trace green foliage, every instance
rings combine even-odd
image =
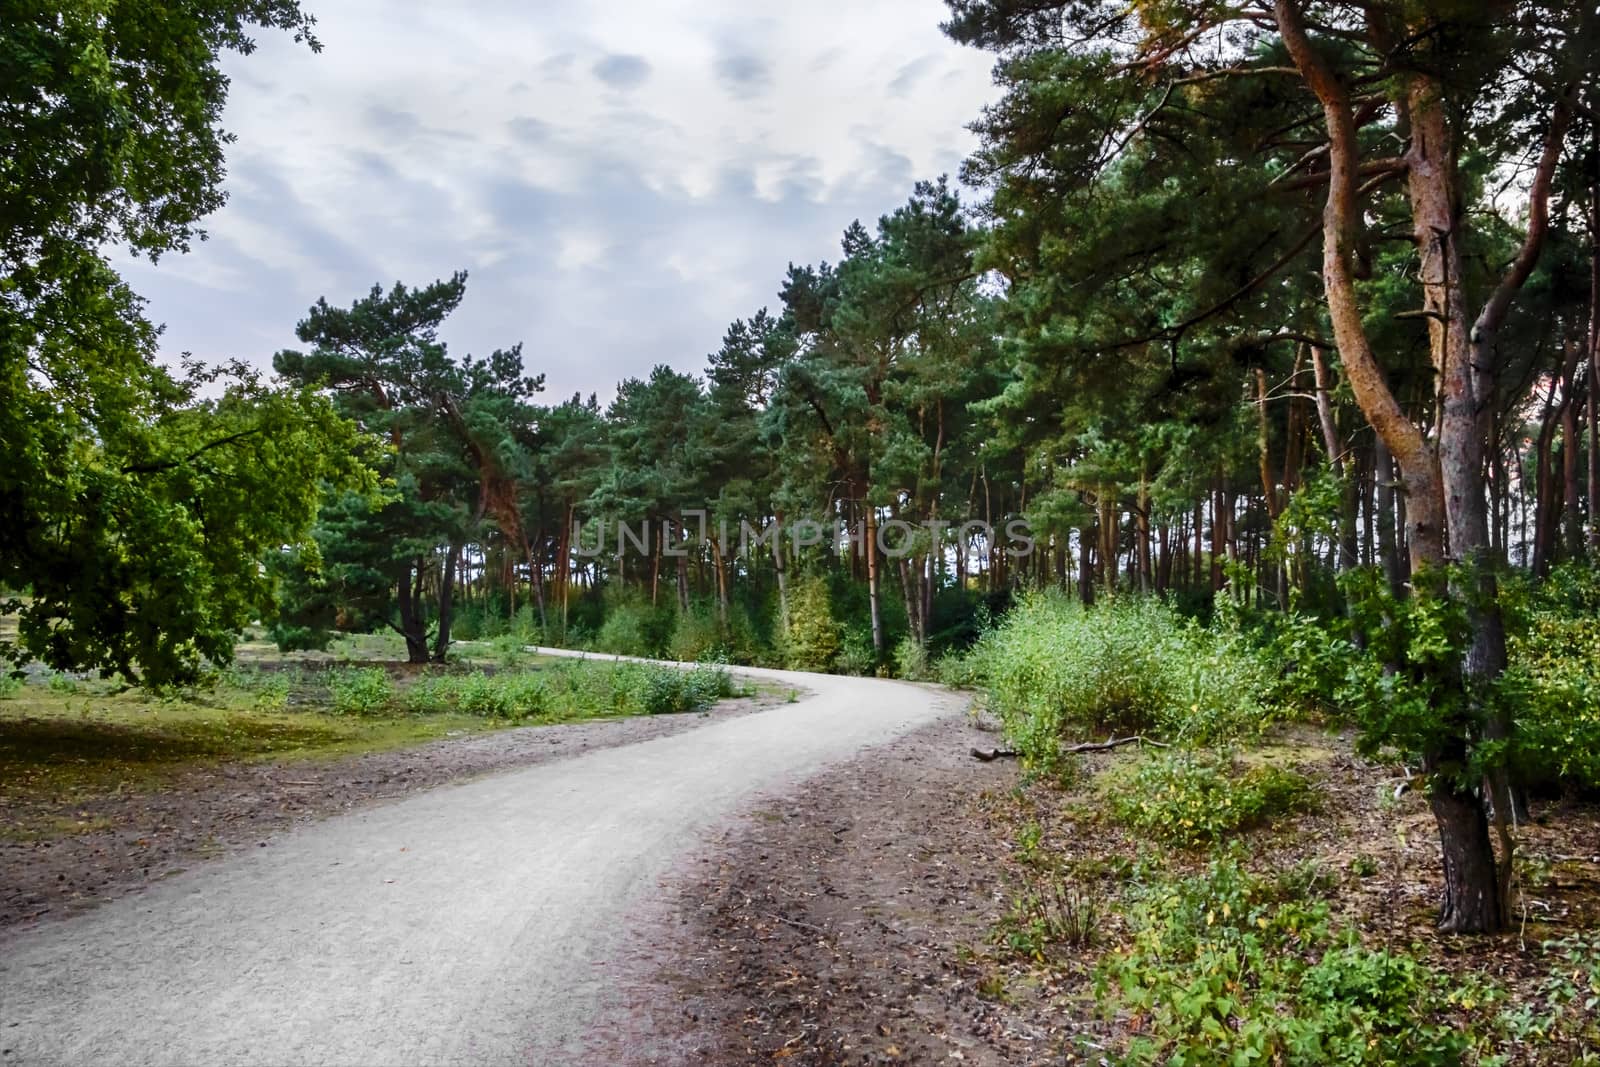
[[[1110,800],[1119,819],[1145,835],[1167,843],[1190,847],[1224,838],[1231,833],[1256,827],[1279,815],[1311,809],[1315,798],[1311,782],[1303,775],[1271,764],[1244,768],[1231,755],[1178,750],[1145,757],[1129,782],[1119,783]]]
[[[226,662],[238,633],[270,600],[270,586],[260,572],[261,555],[306,540],[322,480],[349,483],[360,449],[327,405],[296,391],[267,387],[240,365],[209,372],[191,362],[174,374],[155,362],[158,331],[143,316],[141,302],[110,267],[101,250],[115,244],[152,258],[188,247],[203,216],[222,203],[224,130],[219,126],[230,80],[221,71],[222,53],[253,51],[252,28],[279,28],[310,42],[311,19],[291,0],[195,5],[158,2],[135,7],[53,3],[10,5],[0,42],[0,287],[0,583],[32,591],[28,601],[7,600],[0,612],[18,614],[17,640],[0,644],[0,658],[120,674],[156,686],[194,683],[212,662]]]
[[[896,644],[894,651],[894,665],[896,677],[914,681],[928,680],[932,672],[926,646],[908,634]]]
[[[388,711],[394,698],[394,685],[388,673],[380,668],[351,668],[339,668],[330,672],[327,681],[333,708],[340,714],[364,716]]]
[[[1064,947],[1081,949],[1092,945],[1099,936],[1105,913],[1105,903],[1092,886],[1081,886],[1071,882],[1059,872],[1046,872],[1015,898],[995,928],[994,940],[1016,956],[1042,963],[1050,960],[1053,950]]]
[[[667,666],[620,662],[577,661],[543,665],[534,670],[426,674],[400,691],[397,705],[408,713],[422,715],[455,713],[510,722],[550,722],[605,716],[676,713],[704,708],[736,693],[732,678],[725,669],[704,665],[688,670]]]
[[[1008,617],[982,637],[969,656],[969,669],[1002,719],[1008,736],[1030,764],[1048,768],[1056,759],[1059,740],[1070,733],[1149,733],[1190,743],[1252,735],[1266,726],[1271,716],[1262,700],[1270,676],[1240,636],[1206,630],[1156,601],[1136,598],[1087,609],[1056,594],[1026,596]]]
[[[843,646],[840,628],[834,618],[830,593],[826,581],[820,577],[810,576],[793,583],[790,588],[788,608],[789,626],[782,636],[780,649],[785,666],[792,670],[829,671],[835,667]]]
[[[652,667],[645,676],[639,698],[640,705],[645,714],[667,714],[699,709],[710,705],[734,693],[731,677],[726,670],[712,665],[701,665],[687,671],[666,667]]]
[[[671,604],[652,605],[647,599],[635,597],[621,597],[608,606],[604,621],[592,642],[594,650],[611,654],[663,658],[667,657],[675,628],[676,619]]]
[[[1441,1015],[1451,1002],[1444,978],[1403,954],[1365,949],[1353,935],[1333,929],[1325,903],[1304,900],[1305,878],[1263,880],[1246,873],[1233,859],[1221,858],[1198,876],[1143,885],[1126,912],[1130,943],[1102,959],[1095,981],[1101,1008],[1109,1016],[1136,1014],[1146,1021],[1140,1034],[1129,1041],[1125,1062],[1135,1064],[1179,1063],[1196,1067],[1275,1062],[1444,1067],[1460,1063],[1470,1039]]]
[[[1496,1021],[1503,1048],[1513,1046],[1531,1050],[1540,1062],[1559,1063],[1574,1067],[1592,1067],[1600,1062],[1600,937],[1578,934],[1540,946],[1550,962],[1549,972],[1529,999],[1503,1008]],[[1494,1067],[1510,1061],[1510,1057],[1495,1055],[1483,1058],[1483,1067]]]
[[[1500,684],[1500,694],[1515,716],[1515,748],[1512,759],[1524,783],[1561,783],[1590,791],[1600,789],[1600,567],[1569,564],[1556,569],[1536,590],[1522,594],[1524,606],[1512,615],[1508,645],[1509,667]]]

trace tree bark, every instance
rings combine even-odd
[[[449,547],[444,565],[440,572],[440,585],[438,607],[438,621],[432,658],[435,663],[445,663],[451,641],[451,627],[453,615],[453,599],[456,574],[462,547],[459,543],[452,542]]]
[[[1355,282],[1362,212],[1358,192],[1361,151],[1349,94],[1309,40],[1298,0],[1275,0],[1276,21],[1290,56],[1321,103],[1329,140],[1329,190],[1324,212],[1323,269],[1327,305],[1344,371],[1365,417],[1390,448],[1406,488],[1412,559],[1415,568],[1443,566],[1447,560],[1447,513],[1462,524],[1462,548],[1475,553],[1488,540],[1482,518],[1481,450],[1466,337],[1453,193],[1454,161],[1439,88],[1423,73],[1412,74],[1405,101],[1412,141],[1406,160],[1433,351],[1444,405],[1438,454],[1400,407],[1369,344]],[[1499,880],[1483,807],[1454,772],[1466,750],[1466,736],[1431,744],[1422,756],[1431,780],[1431,806],[1439,829],[1445,879],[1439,926],[1450,932],[1492,932],[1501,926]],[[1473,479],[1477,479],[1477,511],[1473,510]]]
[[[397,606],[400,620],[399,631],[407,644],[408,663],[419,664],[428,662],[429,652],[425,623],[421,610],[421,589],[423,576],[425,572],[425,562],[421,557],[417,557],[402,570],[399,580],[397,595]]]
[[[880,571],[877,538],[878,527],[875,507],[865,502],[865,545],[872,640],[876,658],[881,663],[884,651],[884,639],[880,603]]]

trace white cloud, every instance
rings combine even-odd
[[[600,390],[659,361],[697,371],[731,319],[773,302],[786,263],[838,258],[838,235],[853,217],[876,218],[909,196],[911,181],[953,170],[973,145],[965,126],[992,96],[988,56],[950,44],[937,30],[946,10],[940,0],[888,0],[797,5],[730,0],[633,0],[604,5],[528,5],[502,0],[471,6],[344,0],[315,4],[325,50],[320,56],[266,34],[256,55],[227,62],[235,80],[225,122],[240,137],[229,156],[231,203],[206,223],[214,238],[188,256],[129,268],[130,281],[151,300],[151,316],[168,324],[164,351],[267,360],[275,348],[293,345],[293,324],[319,295],[345,304],[377,282],[423,283],[462,267],[471,270],[468,298],[445,332],[453,347],[479,353],[523,339],[530,371],[547,371],[552,395]]]

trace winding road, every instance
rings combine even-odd
[[[664,737],[453,785],[306,826],[258,848],[191,871],[75,918],[0,936],[0,1066],[33,1065],[552,1064],[580,1063],[583,1036],[604,1018],[612,980],[658,879],[694,852],[709,830],[815,772],[963,708],[959,696],[890,681],[741,668],[740,673],[809,690],[800,701]]]

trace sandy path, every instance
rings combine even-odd
[[[406,1064],[569,1063],[597,1021],[631,934],[625,924],[660,876],[701,842],[706,831],[768,793],[962,708],[962,698],[890,681],[753,670],[744,673],[811,691],[793,704],[669,736],[446,787],[306,827],[253,852],[198,869],[75,918],[0,938],[0,1064]]]

